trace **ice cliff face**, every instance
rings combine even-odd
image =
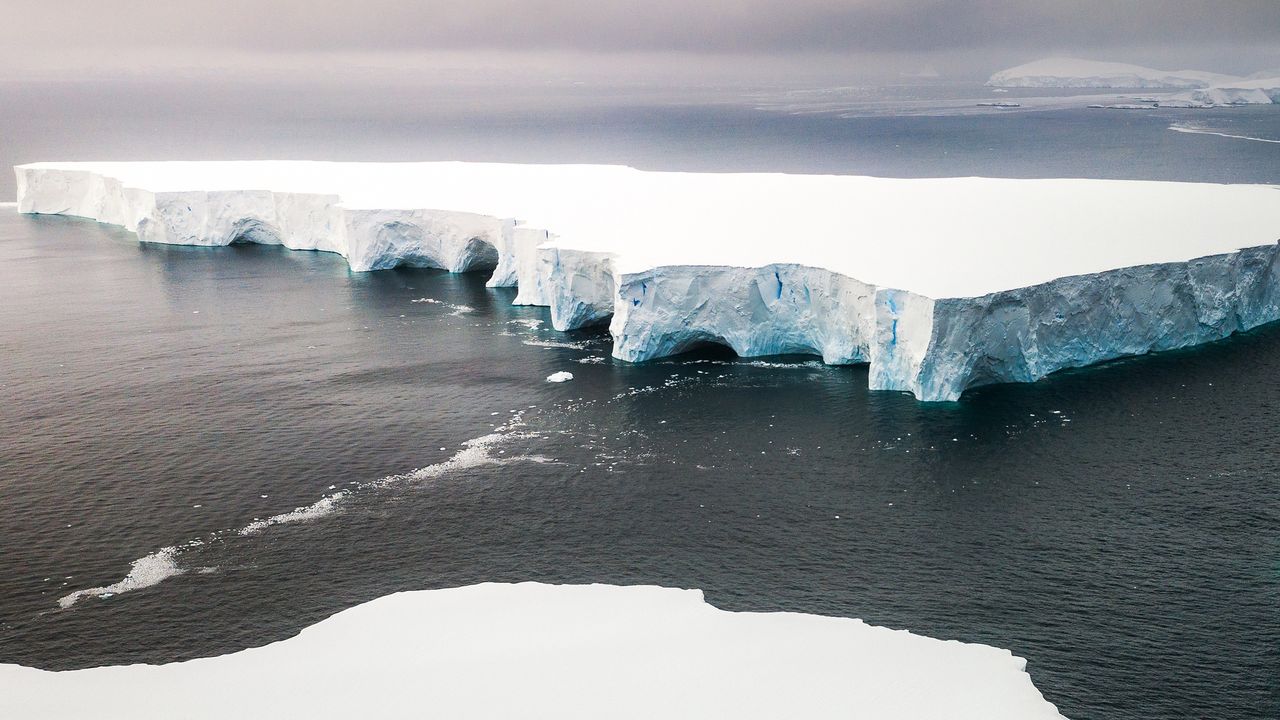
[[[1057,371],[1122,357],[1201,344],[1280,319],[1280,246],[1272,245],[1178,263],[1141,266],[1090,275],[1062,278],[1049,283],[972,298],[933,299],[901,290],[879,289],[826,270],[794,266],[751,268],[663,267],[621,277],[611,326],[617,358],[635,362],[676,354],[707,342],[726,345],[742,356],[814,353],[830,364],[869,362],[871,389],[906,391],[925,401],[953,401],[969,388],[998,383],[1035,381]]]
[[[1032,382],[1060,369],[1085,366],[1107,360],[1211,342],[1280,318],[1280,268],[1276,244],[1188,261],[1126,268],[1098,274],[1062,278],[1049,283],[977,297],[936,300],[883,290],[879,297],[881,308],[877,356],[872,356],[871,388],[909,391],[923,400],[956,400],[965,389],[1002,382]],[[904,339],[895,326],[911,327],[911,334]]]
[[[541,290],[543,302],[532,303],[550,307],[552,324],[555,329],[565,331],[608,322],[614,313],[616,293],[616,281],[612,254],[555,247],[536,249],[537,265],[534,281]]]
[[[705,343],[723,344],[743,356],[814,354],[831,364],[870,363],[870,388],[910,392],[923,401],[955,401],[966,389],[994,383],[1034,381],[1060,369],[1083,366],[1119,357],[1200,344],[1280,318],[1280,278],[1275,240],[1280,236],[1280,188],[1254,188],[1224,196],[1222,186],[1204,186],[1205,198],[1219,204],[1232,197],[1238,208],[1263,208],[1248,222],[1226,217],[1220,227],[1254,239],[1255,245],[1173,262],[1122,262],[1101,272],[1068,275],[987,292],[954,294],[922,291],[918,285],[878,284],[835,270],[802,263],[740,264],[649,264],[624,261],[619,251],[577,247],[547,230],[506,217],[453,209],[348,207],[339,194],[274,190],[169,190],[133,186],[108,173],[75,166],[18,166],[19,211],[75,215],[127,227],[145,242],[209,245],[249,242],[339,253],[358,272],[406,265],[460,272],[492,268],[489,286],[518,286],[517,304],[549,306],[553,327],[563,331],[609,322],[616,358],[635,363],[684,352]],[[1088,185],[1099,181],[1056,181],[1078,185],[1050,190],[1112,197],[1124,184]],[[907,258],[909,265],[945,262],[924,256]],[[905,181],[879,181],[896,184],[888,191],[898,197]]]
[[[95,173],[73,170],[50,172],[17,170],[20,213],[64,214],[91,218],[136,232],[141,242],[219,247],[239,242],[282,245],[290,249],[335,252],[346,258],[354,271],[390,269],[399,266],[440,268],[454,273],[494,267],[494,285],[515,285],[518,275],[513,248],[520,241],[512,221],[472,213],[422,209],[363,209],[343,207],[337,195],[250,190],[154,192],[124,187],[119,180]],[[504,249],[508,261],[499,269],[500,248]]]
[[[771,265],[758,268],[699,266],[662,267],[618,277],[611,330],[615,342],[614,356],[624,360],[638,362],[687,351],[705,342],[726,345],[742,357],[787,354],[815,354],[831,365],[868,362],[875,324],[874,287],[825,269],[790,265]]]
[[[467,213],[431,210],[347,210],[341,213],[344,224],[342,235],[349,264],[356,270],[379,270],[403,266],[436,268],[457,272],[497,267],[499,256],[498,247],[505,244],[504,234],[511,233],[510,223],[495,218]]]

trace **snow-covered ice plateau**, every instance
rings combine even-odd
[[[1033,685],[1023,659],[991,646],[939,640],[848,619],[791,613],[728,613],[705,603],[701,591],[642,586],[560,586],[522,583],[396,593],[338,613],[289,639],[223,656],[155,666],[137,665],[54,672],[0,664],[0,717],[34,719],[98,717],[126,711],[132,719],[277,717],[282,718],[422,717],[693,718],[812,718],[1028,720],[1062,718]]]
[[[518,286],[515,303],[546,306],[558,331],[608,322],[616,359],[642,362],[717,342],[746,357],[807,352],[834,364],[869,363],[872,389],[906,391],[927,402],[956,400],[965,389],[992,383],[1033,381],[1057,370],[1135,354],[1196,345],[1280,319],[1280,187],[1108,180],[955,178],[913,179],[749,173],[648,172],[620,166],[259,161],[249,162],[36,163],[17,167],[19,211],[80,216],[126,227],[146,242],[206,245],[252,242],[339,253],[356,272],[406,266],[492,271],[489,286]]]

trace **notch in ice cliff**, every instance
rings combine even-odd
[[[702,343],[722,343],[745,357],[809,352],[832,364],[869,362],[871,388],[911,392],[923,401],[956,400],[965,389],[993,383],[1032,381],[1063,368],[1211,341],[1280,318],[1280,187],[1128,181],[953,178],[911,180],[845,176],[644,172],[620,166],[455,163],[180,162],[176,163],[41,163],[17,167],[20,212],[75,215],[124,226],[148,242],[220,246],[241,240],[338,253],[358,272],[406,265],[455,271],[492,270],[489,286],[519,286],[515,303],[547,306],[558,331],[608,322],[619,360],[642,361],[682,352]]]

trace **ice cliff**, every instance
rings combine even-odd
[[[557,586],[522,583],[396,593],[338,613],[289,639],[223,656],[155,666],[136,665],[53,672],[0,664],[0,717],[28,719],[101,717],[160,718],[551,718],[864,718],[868,720],[1061,720],[1061,714],[1034,688],[1023,659],[991,646],[939,640],[865,624],[858,620],[791,613],[725,612],[704,602],[701,591],[641,586]]]
[[[683,352],[704,343],[725,344],[743,357],[806,352],[834,364],[869,363],[872,389],[907,391],[926,401],[956,400],[966,389],[992,383],[1033,381],[1057,370],[1152,351],[1191,346],[1280,319],[1280,272],[1276,257],[1280,228],[1280,187],[1122,181],[961,178],[908,180],[842,176],[662,173],[613,166],[414,163],[203,162],[199,163],[43,163],[16,167],[20,212],[74,215],[123,226],[147,242],[207,245],[252,242],[339,253],[357,272],[406,265],[455,271],[491,269],[490,286],[518,286],[515,303],[548,306],[553,324],[560,331],[608,322],[618,359],[638,362]]]

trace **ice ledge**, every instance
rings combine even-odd
[[[686,351],[702,342],[724,344],[743,356],[810,352],[833,364],[869,362],[872,389],[907,391],[927,401],[954,401],[968,388],[994,383],[1033,381],[1057,370],[1135,354],[1200,344],[1280,318],[1276,239],[1280,236],[1280,188],[1076,180],[1024,181],[983,179],[901,180],[849,177],[651,173],[606,166],[521,166],[460,163],[378,164],[282,163],[46,163],[16,167],[20,212],[75,215],[123,226],[148,242],[205,245],[253,242],[340,253],[357,272],[405,265],[463,271],[493,267],[489,286],[518,286],[517,304],[549,306],[554,327],[561,331],[609,321],[617,359],[642,361]],[[1018,230],[1004,233],[990,220],[1004,216]]]
[[[397,593],[345,610],[283,641],[222,656],[156,666],[136,665],[53,672],[0,664],[0,716],[32,719],[102,716],[105,708],[127,708],[130,718],[328,718],[385,717],[504,718],[523,717],[590,718],[866,718],[870,720],[966,719],[979,720],[1061,720],[1061,716],[1033,685],[1023,659],[991,646],[940,640],[865,624],[858,620],[791,613],[741,613],[721,611],[704,602],[701,592],[645,586],[488,584],[460,588]]]

